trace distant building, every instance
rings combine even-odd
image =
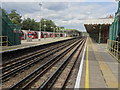
[[[82,36],[80,31],[79,31],[75,29],[64,29],[64,30],[67,35],[67,36],[74,37],[78,36]]]

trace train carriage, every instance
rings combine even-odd
[[[59,37],[63,37],[64,36],[63,33],[59,33],[47,32],[42,31],[41,34],[41,38],[46,38]],[[22,37],[21,35],[21,40],[26,40],[27,38],[27,36],[28,30],[23,30],[21,31]],[[32,39],[37,39],[38,37],[38,31],[30,31],[32,34]]]

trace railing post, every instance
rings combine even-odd
[[[119,42],[117,40],[117,57],[119,61]]]

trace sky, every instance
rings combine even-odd
[[[44,2],[42,2],[42,7],[40,8],[38,0],[29,0],[29,3],[28,0],[24,0],[25,1],[23,2],[20,2],[23,1],[23,0],[9,0],[9,3],[7,0],[3,0],[2,3],[2,8],[4,8],[9,14],[12,9],[16,9],[19,14],[22,15],[22,19],[27,18],[29,17],[35,19],[37,21],[38,21],[42,18],[40,17],[53,20],[57,26],[62,26],[66,28],[73,29],[77,29],[81,31],[85,31],[84,24],[84,20],[94,18],[104,18],[108,16],[109,15],[114,15],[117,10],[118,6],[117,2],[114,1],[116,0],[104,0],[104,2],[100,2],[103,0],[76,0],[76,2],[71,0],[62,2],[63,1],[59,2],[61,0],[55,0],[57,1],[51,0],[51,2],[47,2],[47,0],[44,0]]]

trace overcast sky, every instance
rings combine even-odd
[[[100,0],[89,0],[89,3],[88,0],[81,0],[81,2],[48,2],[44,2],[43,1],[41,10],[40,12],[40,7],[38,2],[37,1],[39,0],[30,0],[27,2],[29,0],[24,0],[25,2],[9,2],[11,1],[7,2],[7,0],[4,0],[4,2],[2,2],[2,7],[7,10],[7,11],[9,14],[12,9],[16,9],[18,13],[22,15],[22,18],[26,18],[29,17],[35,19],[37,21],[39,21],[41,17],[40,16],[40,15],[44,18],[53,20],[58,26],[64,26],[66,28],[78,29],[83,31],[84,30],[85,30],[83,23],[85,19],[98,18],[104,18],[109,15],[114,15],[114,14],[117,10],[118,6],[117,6],[118,4],[114,1],[116,0],[109,0],[109,3],[108,0],[103,0],[106,2],[94,2]],[[20,1],[18,0],[11,0],[14,1]],[[35,2],[30,2],[30,1],[34,1]],[[80,0],[75,0],[78,1]],[[57,0],[59,1],[61,0]]]

